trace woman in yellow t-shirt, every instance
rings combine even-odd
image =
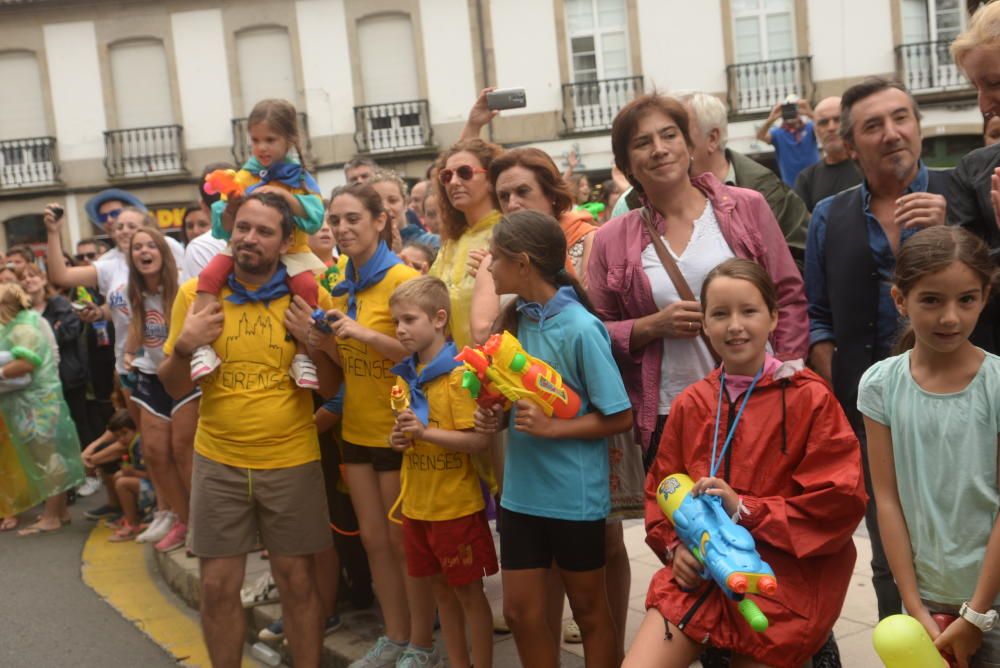
[[[401,454],[391,449],[388,440],[395,421],[390,404],[390,390],[396,380],[390,369],[409,354],[395,338],[395,325],[389,309],[389,297],[398,285],[420,275],[403,263],[387,246],[388,219],[377,192],[370,185],[353,185],[334,190],[327,216],[341,254],[348,257],[341,281],[332,287],[334,308],[326,313],[332,336],[316,335],[318,346],[327,351],[343,370],[344,393],[342,427],[343,457],[346,478],[385,623],[385,635],[372,647],[373,658],[403,651],[410,638],[410,614],[407,606],[401,527],[388,521],[388,512],[400,494]]]
[[[475,343],[483,343],[490,333],[490,329],[499,312],[499,300],[488,271],[478,271],[474,277],[468,273],[466,265],[470,251],[488,249],[492,229],[500,217],[497,201],[488,181],[489,165],[503,152],[499,146],[476,138],[460,141],[441,154],[436,163],[437,178],[435,185],[441,220],[442,246],[429,274],[443,280],[448,287],[452,305],[451,334],[458,348]]]

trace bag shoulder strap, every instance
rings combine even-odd
[[[652,224],[648,209],[644,206],[641,210],[642,220],[650,236],[657,255],[680,297],[686,301],[696,301],[694,294],[673,258],[667,249],[661,237]]]
[[[698,301],[672,256],[666,247],[663,240],[657,230],[653,227],[648,208],[644,206],[641,210],[641,217],[648,233],[650,234],[652,244],[661,263],[681,299],[687,301]],[[716,364],[721,364],[721,358],[712,346],[703,328],[698,332]]]

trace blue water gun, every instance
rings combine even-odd
[[[720,497],[706,494],[691,496],[694,481],[686,474],[673,474],[663,479],[657,490],[657,503],[675,529],[679,538],[704,567],[701,576],[705,579],[712,579],[730,599],[738,602],[738,608],[753,630],[763,633],[768,627],[769,621],[753,600],[745,597],[747,593],[776,594],[777,582],[772,568],[762,560],[755,546],[755,541],[747,529],[736,524],[725,511]]]

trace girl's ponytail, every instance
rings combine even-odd
[[[596,310],[579,280],[563,267],[555,274],[555,282],[558,287],[568,286],[573,288],[580,303],[592,314],[596,316]]]
[[[907,324],[899,333],[890,351],[890,356],[897,356],[914,348],[916,341],[916,335],[911,325]]]
[[[595,310],[580,282],[566,270],[567,249],[565,236],[558,222],[547,214],[534,210],[522,210],[503,216],[493,229],[493,246],[494,252],[515,256],[524,253],[531,263],[537,267],[542,278],[556,287],[568,286],[573,288],[580,303],[591,313],[596,315]],[[515,302],[511,302],[502,310],[493,327],[493,332],[509,331],[516,336],[518,315]]]

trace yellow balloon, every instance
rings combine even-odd
[[[884,618],[875,628],[872,639],[875,650],[887,668],[947,668],[947,664],[934,645],[926,630],[918,620],[911,616],[899,614]]]

